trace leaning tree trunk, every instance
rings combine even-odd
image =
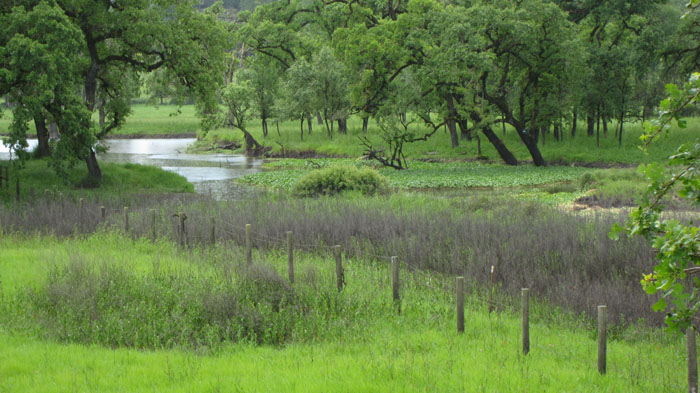
[[[89,177],[98,183],[102,183],[102,173],[96,158],[95,150],[91,148],[88,156],[85,160],[87,166],[88,172]]]
[[[265,151],[264,146],[258,143],[252,135],[246,130],[241,128],[241,130],[244,134],[245,140],[245,147],[246,155],[256,157],[262,155]]]
[[[263,136],[265,139],[268,135],[268,128],[267,121],[266,117],[262,117],[261,122],[263,134]]]
[[[537,130],[535,127],[534,136],[530,134],[523,128],[518,128],[518,133],[522,141],[525,145],[533,160],[533,163],[537,166],[546,166],[546,162],[543,157],[538,147],[537,140]]]
[[[502,160],[503,160],[505,164],[514,166],[518,165],[518,161],[509,149],[505,145],[502,141],[493,131],[490,127],[483,127],[480,129],[494,147]]]
[[[37,134],[38,144],[35,154],[36,157],[46,157],[50,156],[49,131],[46,125],[45,117],[39,113],[34,116],[34,120]]]

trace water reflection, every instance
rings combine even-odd
[[[251,191],[240,185],[234,185],[231,180],[249,174],[259,172],[264,160],[233,154],[223,154],[201,155],[185,153],[187,146],[195,141],[194,137],[182,139],[112,139],[104,141],[108,151],[99,155],[98,159],[107,162],[130,163],[157,166],[169,171],[177,173],[185,177],[189,182],[193,183],[197,192],[211,195],[219,199],[226,199],[232,196],[237,197],[242,193],[247,193]],[[4,145],[0,144],[0,159],[9,159],[9,150]],[[37,140],[29,140],[30,150],[37,145]]]

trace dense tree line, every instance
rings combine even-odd
[[[95,156],[96,142],[121,125],[129,112],[130,100],[145,82],[153,96],[195,101],[205,129],[225,125],[238,128],[244,133],[250,154],[264,150],[246,129],[252,118],[259,119],[266,137],[270,119],[298,121],[300,133],[324,132],[328,137],[347,132],[347,119],[354,114],[362,118],[364,133],[371,118],[376,121],[389,149],[379,150],[364,138],[368,151],[387,165],[402,168],[402,144],[426,139],[445,126],[453,148],[467,139],[486,137],[506,164],[519,164],[497,130],[508,123],[528,150],[535,165],[547,165],[539,149],[550,137],[557,141],[575,133],[582,122],[589,136],[599,138],[613,133],[621,144],[625,122],[650,117],[664,92],[664,84],[697,69],[700,61],[698,17],[693,14],[678,22],[684,6],[676,2],[629,0],[574,1],[514,0],[278,0],[233,15],[225,11],[235,4],[173,0],[112,0],[90,1],[46,0],[13,0],[0,4],[0,93],[12,103],[13,121],[6,143],[25,147],[29,121],[36,125],[40,155],[51,155],[57,170],[67,161],[84,160],[93,179],[102,177]],[[51,149],[48,145],[48,128],[57,129],[61,139]],[[92,122],[92,112],[99,112],[99,122]]]

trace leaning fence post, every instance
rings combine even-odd
[[[598,370],[600,374],[606,374],[606,358],[607,348],[606,344],[607,328],[607,307],[604,305],[599,305],[598,308]]]
[[[460,333],[464,333],[464,277],[460,276],[456,278],[456,304],[457,326],[457,331]]]
[[[392,286],[393,300],[398,309],[399,313],[401,309],[399,287],[400,289],[399,276],[399,262],[397,256],[391,256],[392,280]]]
[[[247,266],[251,266],[252,264],[252,249],[251,228],[251,224],[246,224],[245,227],[245,234],[246,256],[246,260]]]
[[[129,209],[128,207],[124,207],[123,210],[124,229],[124,231],[128,233],[129,231]]]
[[[335,245],[333,248],[336,264],[336,276],[337,288],[338,292],[342,292],[344,281],[344,273],[342,264],[341,247],[340,245]]]
[[[293,284],[294,282],[294,268],[293,245],[293,231],[287,231],[287,240],[288,262],[288,266],[289,282]]]
[[[522,350],[524,355],[528,355],[530,347],[529,330],[529,311],[528,307],[529,299],[529,288],[521,288],[521,297],[522,319]]]
[[[693,326],[690,326],[687,330],[686,334],[687,346],[687,354],[688,376],[688,393],[698,393],[698,370],[697,357],[696,336],[696,332]]]

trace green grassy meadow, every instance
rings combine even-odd
[[[112,265],[126,266],[134,277],[149,278],[156,269],[191,276],[203,276],[222,269],[220,250],[179,251],[171,242],[133,240],[112,232],[104,232],[76,239],[14,235],[0,237],[0,272],[3,315],[0,321],[0,390],[4,392],[162,391],[167,392],[381,392],[463,391],[588,392],[654,391],[679,392],[685,388],[684,340],[661,331],[630,330],[608,342],[608,375],[597,374],[595,333],[589,324],[574,324],[576,318],[562,313],[557,321],[551,319],[552,308],[533,301],[530,331],[532,351],[526,356],[521,355],[519,310],[508,309],[489,315],[479,291],[467,289],[466,332],[458,335],[455,328],[453,278],[424,272],[402,273],[402,313],[397,314],[392,302],[389,264],[350,259],[345,261],[346,289],[335,295],[334,266],[326,255],[302,254],[297,257],[297,280],[293,287],[297,293],[320,298],[318,304],[336,302],[336,310],[317,306],[293,327],[291,337],[282,345],[255,345],[249,342],[223,343],[214,347],[147,349],[128,347],[109,348],[94,342],[76,342],[69,337],[57,339],[37,325],[28,324],[27,294],[45,287],[54,273],[77,258],[95,262],[97,270]],[[267,264],[286,278],[286,255],[281,251],[254,255],[254,264]],[[234,253],[227,263],[240,264],[242,253]]]

